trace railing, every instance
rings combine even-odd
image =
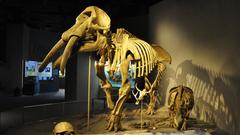
[[[77,116],[75,115],[83,116],[87,114],[87,102],[79,101],[72,101],[68,102],[65,102],[53,103],[36,105],[20,107],[2,112],[0,112],[0,132],[2,132],[7,129],[13,127],[14,127],[28,123],[34,122],[56,118],[72,116]],[[104,101],[102,100],[92,100],[91,105],[91,111],[94,112],[100,111],[104,109]]]

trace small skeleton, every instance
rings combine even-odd
[[[169,107],[169,112],[170,126],[176,128],[180,130],[186,130],[187,128],[187,120],[194,105],[194,99],[193,92],[190,88],[183,86],[179,86],[171,89],[169,93],[168,103]]]
[[[100,55],[100,59],[95,64],[97,75],[101,81],[103,90],[105,91],[108,108],[112,109],[106,130],[107,129],[110,131],[114,130],[117,131],[121,129],[121,124],[120,122],[124,104],[129,96],[130,92],[130,81],[128,77],[129,66],[130,62],[134,68],[133,73],[133,78],[148,76],[151,71],[157,66],[160,73],[160,67],[166,67],[161,63],[165,61],[171,62],[171,57],[164,49],[159,46],[152,46],[146,42],[134,36],[123,28],[117,29],[116,33],[111,34],[110,29],[110,23],[111,21],[108,15],[101,9],[95,6],[88,7],[77,17],[76,22],[70,29],[63,33],[61,38],[56,44],[50,51],[45,58],[39,68],[39,71],[42,71],[50,61],[53,56],[59,50],[66,45],[65,49],[63,53],[53,64],[55,68],[60,67],[61,72],[63,73],[68,59],[73,53],[90,52],[96,52]],[[108,68],[111,77],[118,69],[118,65],[121,75],[121,87],[119,90],[119,95],[118,99],[114,105],[111,98],[111,91],[112,87],[110,83],[107,79],[104,73],[104,69],[105,63],[108,63]],[[76,42],[80,40],[82,44],[77,46]],[[153,95],[155,90],[151,90],[149,91],[150,96],[152,91]],[[153,89],[159,85],[152,84]],[[151,104],[155,104],[154,99]],[[155,83],[157,84],[160,82],[156,81]],[[76,52],[73,51],[77,48]]]

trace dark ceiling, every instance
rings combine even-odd
[[[45,30],[60,32],[71,26],[75,21],[75,19],[81,11],[85,9],[87,6],[94,5],[99,7],[106,11],[112,19],[120,19],[149,13],[148,12],[148,7],[162,0],[67,0],[63,1],[57,0],[0,0],[0,24],[4,24],[12,22],[17,23],[24,23],[31,27],[41,29],[47,29]]]

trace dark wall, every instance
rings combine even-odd
[[[55,32],[52,32],[44,30],[34,29],[32,27],[29,31],[29,41],[28,54],[27,59],[31,60],[42,61],[47,54],[48,52],[55,44],[60,38],[60,34]],[[66,83],[64,82],[60,82],[59,78],[55,75],[53,76],[54,80],[50,80],[40,81],[40,91],[41,93],[48,92],[58,91],[59,87],[60,87],[60,83]],[[57,54],[56,56],[58,56]]]
[[[4,29],[3,34],[5,37],[4,41],[6,49],[5,51],[6,55],[6,60],[2,63],[0,65],[0,90],[8,93],[13,94],[13,92],[14,88],[19,87],[17,88],[22,88],[24,82],[22,77],[23,75],[23,63],[25,59],[29,60],[33,60],[42,61],[44,57],[50,49],[57,41],[59,37],[59,34],[57,33],[46,31],[41,30],[33,29],[24,24],[14,24],[10,23],[5,25]]]
[[[153,42],[158,43],[168,51],[172,57],[172,64],[167,69],[161,88],[163,97],[167,98],[169,89],[177,85],[183,84],[193,89],[196,103],[192,114],[202,120],[207,121],[216,122],[219,127],[233,135],[240,134],[240,127],[239,120],[240,108],[235,104],[240,102],[240,84],[238,83],[240,80],[240,59],[238,59],[240,48],[239,46],[240,42],[240,19],[239,15],[240,9],[240,5],[239,1],[233,0],[213,0],[209,1],[205,0],[200,1],[188,0],[165,0],[151,7],[149,16],[150,38]]]
[[[55,44],[60,38],[60,34],[58,33],[47,31],[46,30],[30,29],[29,36],[29,54],[28,58],[35,60],[42,61],[44,57],[45,57],[48,52]]]
[[[0,64],[4,63],[5,61],[6,63],[6,26],[5,25],[7,24],[1,24],[0,27]]]
[[[91,93],[91,99],[96,98],[97,98],[98,91],[99,89],[99,85],[98,78],[97,78],[94,65],[95,61],[91,56],[91,60],[90,58],[91,64],[89,69],[89,58],[90,54],[86,53],[82,53],[82,54],[75,55],[74,57],[70,58],[70,59],[67,65],[66,72],[66,88],[65,95],[67,100],[77,100],[83,102],[87,102],[88,96],[88,74],[90,68],[90,78],[91,83],[90,87]]]
[[[66,100],[76,100],[77,98],[77,75],[76,77],[77,71],[77,56],[75,56],[69,59],[67,64],[66,67],[66,73],[65,82],[66,80],[65,96]]]
[[[5,39],[6,53],[6,61],[0,65],[0,75],[1,73],[0,79],[1,91],[10,92],[16,87],[21,88],[23,79],[22,78],[22,59],[25,55],[24,56],[25,49],[28,44],[27,40],[28,28],[23,24],[6,24],[5,27]]]
[[[148,14],[143,14],[141,15],[136,16],[132,17],[128,17],[119,19],[115,19],[113,20],[112,18],[111,25],[112,25],[111,30],[114,32],[116,32],[116,29],[119,28],[124,28],[131,33],[136,36],[146,41],[148,41]]]

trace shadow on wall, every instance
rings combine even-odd
[[[178,85],[182,84],[189,87],[194,91],[195,105],[192,112],[193,116],[201,120],[208,122],[213,122],[217,124],[219,128],[223,128],[222,129],[231,132],[229,133],[235,135],[240,134],[240,127],[239,123],[240,119],[239,120],[240,109],[237,104],[240,102],[240,84],[237,83],[240,81],[240,77],[238,74],[234,75],[229,75],[223,74],[226,66],[233,65],[239,65],[235,63],[232,59],[225,63],[225,67],[222,67],[222,71],[218,73],[206,67],[197,65],[192,63],[192,60],[186,60],[177,66],[176,73],[170,68],[166,73],[164,77],[165,82],[161,82],[164,84],[162,89],[162,93],[168,93],[165,91],[170,89],[168,87],[171,81],[175,81],[175,84]],[[166,95],[162,94],[164,100]],[[227,63],[230,62],[231,64]]]
[[[161,97],[160,102],[161,105],[168,104],[166,103],[168,95],[168,90],[172,89],[168,86],[170,86],[172,81],[175,80],[175,71],[171,68],[167,66],[166,70],[163,73],[162,80],[161,78],[159,92]]]

